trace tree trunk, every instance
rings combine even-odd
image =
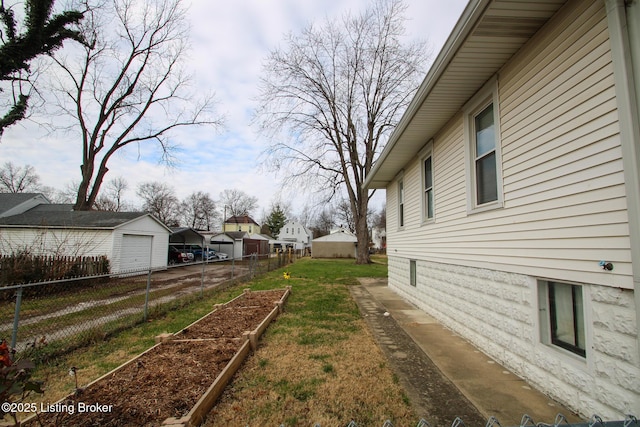
[[[358,189],[359,198],[356,202],[358,205],[358,212],[354,212],[357,242],[357,251],[356,264],[369,264],[371,261],[369,253],[369,233],[367,221],[368,201],[368,195],[366,190]]]
[[[88,171],[86,166],[84,164],[81,168],[82,181],[79,186],[77,194],[76,201],[73,207],[73,210],[78,211],[83,211],[90,210],[91,206],[87,204],[87,198],[90,180],[92,171]]]

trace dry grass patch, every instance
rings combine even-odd
[[[304,330],[292,328],[286,333],[268,333],[255,354],[251,356],[226,391],[221,400],[209,415],[206,426],[220,426],[315,425],[345,425],[354,420],[360,425],[382,425],[388,418],[396,425],[412,425],[417,418],[382,354],[362,320],[355,320],[352,326],[354,330],[347,338],[315,345],[301,344],[299,337],[305,334]]]

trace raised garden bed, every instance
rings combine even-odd
[[[79,392],[53,404],[40,406],[43,412],[26,420],[22,425],[35,426],[120,426],[125,425],[148,426],[185,426],[198,425],[220,395],[228,382],[250,352],[257,344],[257,339],[282,309],[284,303],[290,292],[289,288],[269,291],[247,292],[225,304],[217,306],[212,312],[176,334],[161,336],[159,344],[88,385]]]

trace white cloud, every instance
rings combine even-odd
[[[190,53],[190,64],[197,85],[204,92],[215,92],[219,111],[226,116],[226,129],[220,132],[202,128],[177,132],[174,141],[181,146],[178,167],[170,170],[157,163],[157,152],[150,146],[131,147],[114,157],[110,164],[107,180],[120,176],[125,177],[130,185],[126,199],[134,200],[137,184],[147,181],[163,181],[173,186],[181,199],[194,191],[206,191],[216,200],[223,189],[237,188],[259,199],[260,211],[267,208],[279,189],[273,174],[259,172],[258,157],[267,144],[250,126],[251,114],[257,94],[262,63],[269,51],[278,46],[286,32],[298,31],[309,23],[344,14],[347,10],[358,11],[366,6],[368,0],[328,0],[321,2],[313,0],[247,0],[231,2],[222,2],[207,0],[192,0],[189,15],[191,19],[192,49]],[[80,146],[76,135],[48,134],[30,121],[23,121],[18,125],[8,129],[0,141],[0,164],[10,160],[17,165],[33,165],[45,185],[61,189],[72,180],[79,180]],[[466,4],[466,0],[407,0],[407,38],[429,40],[434,57],[445,41]]]

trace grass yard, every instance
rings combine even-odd
[[[256,426],[335,425],[347,425],[352,419],[359,425],[381,426],[388,418],[396,425],[414,425],[418,419],[367,327],[349,293],[348,286],[358,286],[357,277],[386,277],[386,258],[375,258],[375,264],[361,266],[355,265],[352,260],[302,260],[289,268],[292,291],[284,313],[272,324],[263,338],[256,353],[250,356],[207,419],[206,426]],[[281,281],[279,277],[272,275],[256,281],[253,287],[269,288]]]
[[[284,279],[282,269],[267,274],[251,282],[221,291],[210,291],[201,299],[187,307],[180,307],[159,318],[121,333],[107,341],[102,341],[40,367],[33,377],[45,380],[46,390],[45,396],[37,396],[36,402],[52,403],[74,391],[76,381],[68,375],[69,368],[76,366],[80,386],[95,379],[152,346],[156,335],[165,332],[176,332],[212,310],[213,304],[228,301],[247,287],[257,290],[272,289],[292,285],[292,292],[284,312],[269,328],[261,340],[258,350],[250,356],[207,419],[207,426],[272,426],[315,425],[345,425],[354,420],[360,425],[382,425],[388,418],[396,425],[413,425],[417,419],[403,391],[370,333],[349,293],[348,286],[358,286],[357,277],[385,277],[387,273],[386,258],[378,257],[371,265],[356,266],[353,260],[313,260],[305,258],[286,268],[291,274],[289,281]]]

